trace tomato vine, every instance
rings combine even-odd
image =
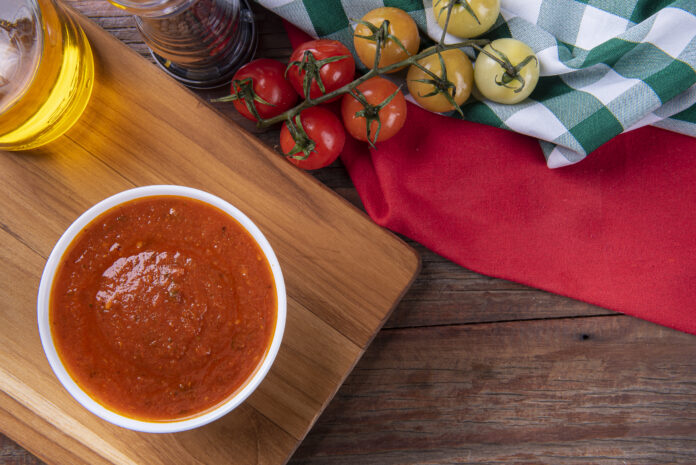
[[[442,54],[447,51],[469,47],[488,57],[505,71],[501,78],[496,78],[494,85],[514,88],[516,94],[527,84],[519,72],[533,59],[538,66],[538,60],[532,53],[514,66],[505,54],[492,47],[490,40],[484,38],[463,40],[455,43],[446,43],[447,32],[454,7],[463,7],[480,24],[479,20],[467,0],[437,0],[437,4],[447,1],[446,6],[440,6],[439,15],[446,13],[441,37],[436,45],[416,53],[409,53],[399,38],[390,31],[390,20],[385,18],[380,25],[361,20],[355,21],[369,30],[367,35],[355,33],[358,38],[374,42],[375,52],[374,60],[366,73],[338,88],[326,89],[320,76],[320,70],[325,65],[347,59],[343,54],[318,60],[310,50],[305,51],[301,59],[292,61],[286,66],[285,75],[294,67],[303,75],[302,89],[306,98],[290,109],[280,109],[273,115],[262,119],[255,110],[255,102],[268,103],[255,95],[250,82],[234,80],[232,86],[239,94],[221,98],[216,101],[241,100],[256,119],[258,127],[265,128],[285,121],[293,137],[298,143],[293,152],[288,156],[306,158],[312,149],[307,140],[298,117],[302,111],[334,100],[345,95],[350,95],[363,105],[363,110],[357,112],[355,116],[363,116],[367,121],[367,141],[373,146],[380,131],[379,110],[390,103],[394,95],[379,103],[368,103],[357,87],[374,77],[397,71],[405,67],[418,68],[426,76],[413,80],[431,88],[418,97],[426,98],[440,94],[462,116],[462,110],[455,100],[456,86],[449,78]],[[390,40],[409,55],[406,59],[380,67],[381,51]],[[437,54],[440,67],[439,74],[429,70],[422,64],[424,59]],[[310,96],[310,89],[315,81],[322,94],[315,97]],[[370,134],[372,121],[377,123],[375,134]],[[394,94],[399,92],[398,87]]]
[[[453,44],[443,45],[439,47],[423,51],[404,60],[381,68],[373,66],[368,72],[351,82],[338,89],[311,100],[306,99],[293,108],[272,118],[258,120],[257,126],[265,128],[292,118],[304,109],[327,102],[339,96],[349,93],[358,86],[371,78],[379,75],[386,74],[398,68],[415,64],[418,60],[442,51],[470,46],[477,48],[489,43],[489,39],[473,39]]]

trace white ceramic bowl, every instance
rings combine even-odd
[[[138,431],[156,433],[168,433],[187,430],[201,426],[220,418],[241,404],[259,385],[269,370],[279,349],[284,331],[286,316],[286,292],[283,278],[277,258],[267,240],[255,224],[239,210],[220,198],[203,191],[187,187],[171,185],[154,185],[131,189],[117,194],[98,203],[82,214],[65,232],[60,238],[49,256],[42,275],[37,298],[38,324],[41,342],[49,363],[57,377],[70,394],[82,405],[97,416],[119,426]],[[133,419],[114,412],[101,405],[83,391],[66,370],[57,353],[51,333],[49,321],[49,298],[57,266],[74,237],[99,215],[117,205],[137,198],[164,195],[172,195],[193,198],[207,203],[216,207],[230,215],[248,231],[260,246],[268,261],[275,281],[278,303],[276,325],[269,349],[260,366],[242,388],[231,397],[215,408],[193,417],[180,420],[164,421],[145,421]]]

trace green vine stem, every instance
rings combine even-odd
[[[304,109],[324,103],[344,94],[350,93],[354,89],[364,82],[376,76],[388,73],[405,66],[416,64],[419,60],[439,52],[447,50],[465,47],[473,47],[480,50],[491,41],[487,39],[473,39],[445,45],[440,44],[436,47],[430,48],[399,62],[380,68],[377,65],[379,59],[375,60],[375,65],[365,74],[345,85],[328,93],[314,99],[306,99],[296,106],[274,117],[266,119],[259,119],[256,125],[260,128],[267,128],[273,125],[284,121],[291,120]]]

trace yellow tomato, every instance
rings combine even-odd
[[[458,49],[452,49],[440,53],[440,56],[436,53],[417,61],[422,67],[436,75],[439,79],[435,78],[417,66],[411,65],[407,75],[407,84],[410,93],[421,106],[433,112],[446,112],[455,109],[454,104],[441,92],[448,92],[451,96],[454,89],[453,101],[459,106],[464,103],[471,93],[473,82],[473,68],[471,62],[465,53]],[[444,70],[441,64],[444,63]]]
[[[461,38],[471,38],[479,36],[489,30],[495,23],[498,17],[500,10],[500,0],[433,0],[433,13],[436,20],[440,26],[444,28],[447,16],[448,5],[454,1],[449,23],[447,28],[447,32]]]
[[[478,56],[475,62],[474,78],[476,86],[483,96],[495,102],[507,104],[519,103],[531,94],[538,82],[540,69],[538,60],[531,48],[519,40],[508,38],[496,39],[482,49],[502,60],[507,59],[512,66],[518,68],[517,77],[511,76],[499,62],[482,52]]]
[[[377,48],[376,40],[365,38],[376,35],[372,29],[378,29],[385,21],[389,21],[388,35],[393,37],[385,37],[382,45],[379,63],[379,67],[384,67],[406,59],[411,55],[417,53],[420,42],[418,30],[416,23],[406,12],[397,8],[389,7],[383,7],[368,12],[360,21],[371,24],[373,28],[361,23],[358,24],[354,32],[354,45],[360,61],[369,68],[373,67]],[[390,71],[395,72],[404,67]]]

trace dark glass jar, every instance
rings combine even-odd
[[[134,14],[137,27],[156,61],[165,71],[188,86],[196,88],[213,88],[230,82],[234,73],[239,67],[253,58],[257,44],[257,32],[253,14],[246,0],[110,0],[113,4]]]

